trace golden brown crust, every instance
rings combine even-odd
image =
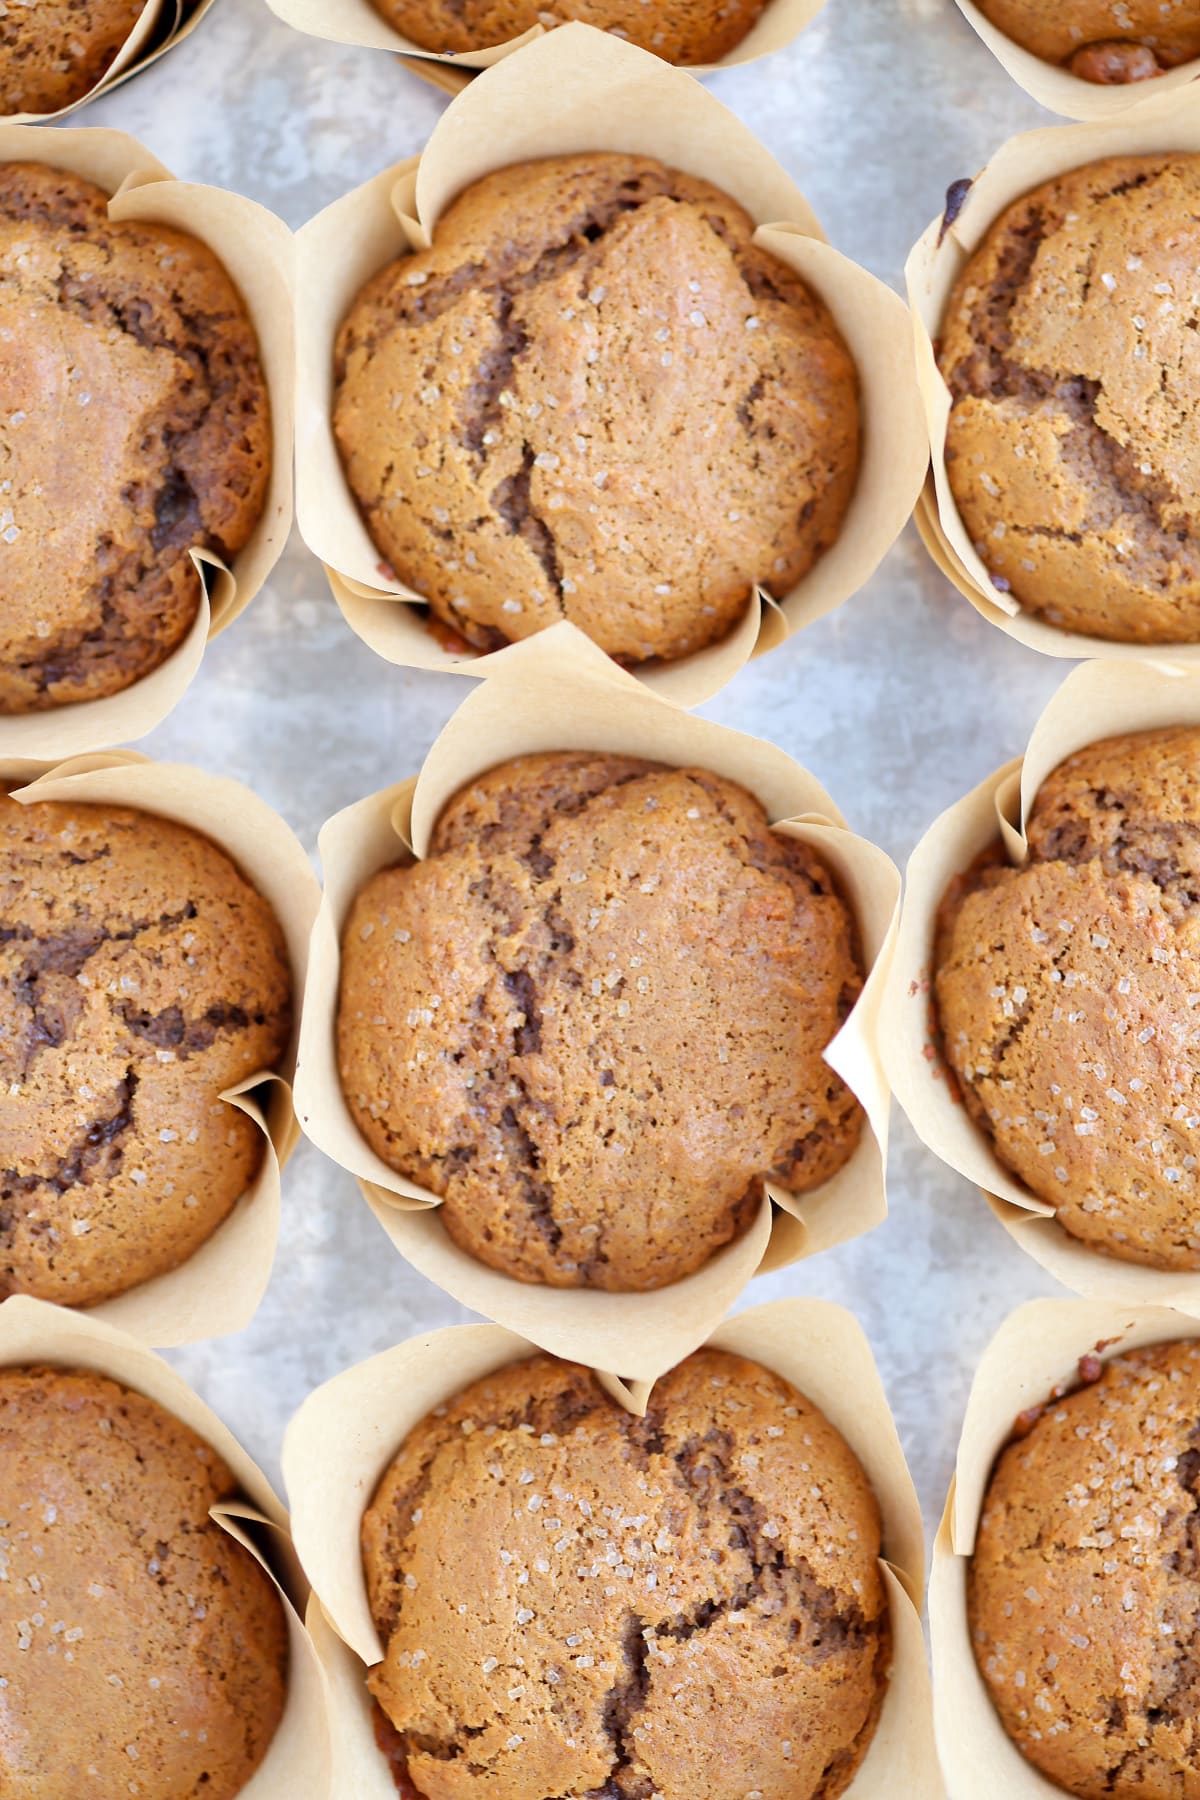
[[[1000,216],[963,272],[946,309],[938,360],[953,399],[946,444],[947,473],[963,522],[996,586],[1049,623],[1111,641],[1149,643],[1191,642],[1200,637],[1199,440],[1193,423],[1200,396],[1197,267],[1200,263],[1200,156],[1179,153],[1105,159],[1057,178],[1017,200]]]
[[[1155,77],[1167,69],[1200,56],[1200,0],[978,0],[984,15],[1009,37],[1043,61],[1065,65],[1083,79],[1115,85]]]
[[[9,0],[0,13],[0,117],[18,113],[51,113],[83,99],[103,77],[137,24],[145,0]]]
[[[773,1372],[727,1352],[701,1351],[656,1383],[644,1421],[624,1413],[586,1370],[539,1356],[497,1371],[421,1422],[385,1474],[362,1523],[364,1565],[373,1615],[387,1649],[368,1684],[399,1733],[411,1791],[430,1800],[588,1795],[611,1800],[722,1800],[756,1791],[765,1800],[835,1800],[850,1783],[875,1730],[890,1658],[890,1625],[881,1574],[879,1509],[855,1455],[816,1408]]]
[[[278,1062],[290,1032],[291,974],[283,933],[269,906],[221,850],[195,831],[153,815],[121,808],[40,802],[24,805],[0,795],[0,1296],[17,1291],[65,1304],[90,1305],[176,1267],[209,1238],[259,1171],[264,1148],[260,1129],[218,1097],[225,1088]]]
[[[711,185],[641,157],[596,153],[503,168],[472,185],[440,218],[433,249],[389,264],[357,296],[336,339],[334,427],[345,470],[383,564],[427,599],[435,615],[480,650],[525,637],[566,616],[622,661],[677,658],[722,638],[745,612],[755,582],[784,595],[835,540],[855,484],[859,434],[856,369],[828,311],[788,268],[751,244],[753,225],[741,208]]]
[[[539,25],[552,26],[575,20],[611,32],[671,62],[686,65],[718,61],[735,49],[759,18],[768,0],[656,0],[652,7],[640,0],[493,0],[371,0],[383,17],[399,32],[423,48],[451,55],[489,48],[506,43]]]
[[[1190,1339],[1113,1356],[1093,1383],[1048,1404],[1026,1435],[1001,1452],[987,1490],[967,1588],[971,1628],[977,1664],[1008,1734],[1026,1758],[1067,1793],[1086,1800],[1194,1800],[1200,1792],[1200,1573],[1196,1557],[1200,1464],[1200,1345]]]
[[[215,255],[197,240],[161,225],[108,220],[106,193],[73,174],[38,164],[0,163],[0,671],[0,714],[25,713],[114,694],[154,670],[179,645],[195,618],[203,591],[189,551],[201,547],[228,559],[246,544],[262,513],[271,463],[271,414],[255,334],[242,300]]]
[[[1200,1117],[1194,1065],[1200,1014],[1200,730],[1181,727],[1104,740],[1071,756],[1042,783],[1028,823],[1029,859],[1021,870],[991,852],[951,886],[939,916],[936,993],[945,1056],[959,1079],[972,1118],[992,1137],[998,1156],[1035,1194],[1051,1204],[1066,1231],[1107,1255],[1160,1268],[1200,1268]]]
[[[264,1758],[284,1710],[288,1656],[287,1624],[277,1591],[253,1557],[208,1517],[211,1506],[238,1494],[234,1476],[210,1446],[157,1404],[93,1371],[9,1367],[0,1372],[0,1670],[3,1677],[0,1786],[6,1800],[47,1800],[132,1793],[182,1800],[233,1800]]]
[[[452,1239],[478,1259],[526,1281],[631,1291],[659,1287],[695,1270],[755,1216],[766,1175],[797,1193],[816,1187],[845,1163],[860,1137],[861,1109],[822,1057],[862,986],[851,914],[811,849],[770,831],[762,807],[740,787],[704,771],[667,769],[634,758],[562,753],[515,759],[480,777],[448,802],[424,862],[377,873],[358,896],[345,926],[337,1035],[341,1085],[363,1137],[394,1168],[443,1197],[442,1216]]]

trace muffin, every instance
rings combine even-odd
[[[1156,77],[1166,70],[1200,56],[1200,0],[1068,0],[976,0],[982,13],[1012,40],[1046,62],[1062,65],[1080,79],[1104,85],[1125,84]]]
[[[1004,1729],[1025,1758],[1051,1782],[1080,1800],[1190,1800],[1200,1789],[1200,1591],[1195,1552],[1200,1463],[1200,1345],[1186,1340],[1129,1351],[1103,1364],[1093,1355],[1079,1364],[1084,1385],[1018,1421],[1020,1435],[1003,1450],[990,1477],[968,1579],[968,1608],[975,1657]]]
[[[255,334],[242,300],[213,252],[191,237],[157,224],[108,220],[106,193],[73,174],[39,164],[0,164],[0,511],[0,714],[23,714],[112,695],[151,672],[178,646],[195,620],[203,589],[189,552],[203,549],[228,559],[246,544],[263,510],[271,459],[270,409]]]
[[[130,36],[143,10],[145,0],[10,0],[0,13],[0,116],[21,113],[51,113],[70,106],[85,97],[103,77]]]
[[[950,886],[938,919],[936,998],[944,1051],[971,1117],[990,1137],[999,1158],[1039,1198],[1053,1206],[1058,1223],[1072,1236],[1109,1256],[1162,1269],[1200,1269],[1200,1114],[1194,1092],[1200,1025],[1200,728],[1178,727],[1104,740],[1072,755],[1040,786],[1028,824],[1029,857],[1023,868],[1009,866],[998,846]]]
[[[424,861],[377,872],[357,896],[344,928],[337,1034],[340,1079],[351,1114],[370,1146],[389,1166],[442,1198],[441,1217],[453,1241],[481,1262],[525,1282],[626,1291],[656,1289],[695,1270],[758,1215],[765,1177],[798,1194],[818,1186],[844,1165],[858,1143],[862,1116],[854,1097],[822,1057],[862,987],[854,922],[828,871],[808,846],[772,833],[760,803],[731,782],[703,770],[666,768],[637,758],[576,752],[521,757],[477,778],[446,804]]]
[[[404,1795],[423,1800],[527,1800],[555,1794],[712,1800],[757,1793],[764,1800],[836,1800],[852,1782],[876,1727],[890,1662],[890,1623],[880,1570],[880,1510],[855,1455],[821,1413],[779,1376],[741,1357],[705,1349],[656,1383],[644,1420],[623,1412],[587,1370],[539,1355],[482,1379],[417,1425],[386,1472],[362,1521],[362,1553],[371,1612],[386,1652],[366,1680],[385,1718],[378,1733]]]
[[[995,586],[1053,625],[1099,638],[1129,643],[1178,643],[1200,639],[1200,448],[1193,417],[1200,400],[1200,340],[1190,326],[1200,253],[1200,156],[1179,153],[1105,159],[1052,180],[1016,201],[997,220],[959,278],[944,318],[938,360],[952,397],[945,461],[955,503]]]
[[[506,167],[469,187],[441,216],[432,249],[388,264],[358,294],[336,338],[334,428],[348,483],[387,573],[412,587],[463,642],[486,652],[567,617],[622,662],[680,658],[723,637],[746,611],[756,582],[784,595],[835,540],[854,487],[859,439],[856,369],[828,311],[789,268],[753,245],[753,222],[733,200],[705,182],[634,155],[595,153]]]
[[[196,831],[159,817],[121,807],[50,802],[21,804],[0,794],[0,1298],[14,1292],[76,1306],[93,1305],[179,1266],[210,1237],[260,1171],[264,1137],[252,1120],[219,1098],[223,1089],[279,1061],[290,1036],[290,968],[282,931],[270,908],[224,853]]]
[[[2,1645],[0,1788],[7,1800],[64,1800],[65,1796],[141,1794],[153,1800],[230,1800],[242,1791],[269,1749],[285,1705],[288,1653],[287,1623],[277,1590],[252,1555],[208,1516],[212,1505],[238,1497],[234,1475],[210,1446],[155,1402],[91,1370],[10,1367],[0,1371],[0,1637]]]
[[[642,0],[502,0],[406,0],[372,0],[377,10],[391,26],[421,48],[443,53],[472,52],[501,45],[540,25],[549,27],[574,20],[609,31],[673,63],[685,65],[718,61],[736,48],[760,17],[768,0],[680,0],[660,0],[651,8]]]

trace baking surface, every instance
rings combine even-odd
[[[869,586],[834,615],[743,672],[703,713],[773,740],[816,774],[859,830],[902,863],[932,817],[1024,745],[1037,714],[1070,665],[1036,656],[989,627],[933,568],[910,525]],[[712,90],[762,136],[809,198],[834,244],[899,289],[904,257],[954,179],[974,173],[1005,137],[1049,118],[1010,81],[949,0],[833,0],[789,52],[709,79]],[[246,614],[208,650],[200,675],[172,717],[139,747],[247,781],[296,828],[310,851],[325,817],[368,792],[416,772],[434,736],[472,685],[466,678],[390,668],[344,625],[317,565],[294,535],[283,561]],[[147,72],[71,120],[135,133],[180,177],[238,188],[295,226],[385,165],[420,150],[446,99],[384,54],[302,37],[276,20],[261,0],[220,0],[192,37]],[[932,1532],[943,1504],[972,1368],[1002,1317],[1025,1298],[1062,1291],[1016,1248],[973,1188],[925,1151],[893,1110],[889,1221],[867,1238],[751,1284],[743,1305],[797,1293],[834,1299],[855,1311],[872,1341]],[[269,1293],[250,1329],[170,1356],[276,1481],[282,1427],[311,1386],[404,1337],[469,1317],[395,1256],[348,1176],[304,1143],[284,1173],[282,1240]]]

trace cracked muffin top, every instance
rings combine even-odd
[[[5,1800],[64,1800],[65,1795],[166,1797],[176,1800],[234,1800],[265,1757],[284,1710],[288,1659],[287,1623],[277,1590],[253,1556],[208,1516],[212,1505],[240,1497],[233,1474],[212,1448],[164,1408],[102,1375],[82,1370],[10,1367],[0,1370],[0,1639],[4,1644],[0,1784]]]
[[[1011,39],[1044,61],[1065,66],[1075,76],[1093,83],[1116,86],[1152,78],[1173,67],[1200,56],[1200,0],[1062,0],[976,0],[985,16]]]
[[[975,1657],[1004,1729],[1029,1763],[1077,1800],[1190,1800],[1200,1789],[1200,1641],[1200,1580],[1195,1559],[1200,1482],[1200,1345],[1190,1340],[1129,1351],[1102,1364],[1092,1355],[1081,1360],[1082,1386],[1018,1421],[1026,1433],[1001,1452],[987,1490],[968,1580],[968,1609]]]
[[[1101,160],[1062,176],[1020,198],[1002,214],[962,273],[944,317],[938,361],[953,398],[946,443],[946,469],[958,510],[995,586],[1053,625],[1116,642],[1185,643],[1200,638],[1200,544],[1197,540],[1200,445],[1193,419],[1200,402],[1200,285],[1200,155],[1164,154]]]
[[[64,1304],[91,1305],[179,1266],[212,1234],[259,1172],[263,1134],[244,1114],[219,1098],[224,1089],[278,1062],[289,1039],[291,975],[284,937],[272,910],[223,852],[197,831],[147,813],[115,807],[51,802],[21,804],[0,794],[0,1297],[19,1292]]]
[[[1200,1110],[1197,1091],[1200,1021],[1200,729],[1179,727],[1107,739],[1069,757],[1040,787],[1028,823],[1029,858],[1022,869],[1007,864],[999,845],[951,884],[938,915],[936,994],[943,1048],[972,1118],[992,1139],[997,1155],[1035,1195],[1055,1207],[1057,1220],[1071,1235],[1114,1257],[1159,1268],[1200,1269]]]
[[[695,1270],[757,1215],[765,1176],[798,1193],[818,1186],[845,1164],[860,1138],[861,1109],[822,1056],[862,987],[854,923],[827,870],[808,846],[772,832],[761,805],[741,788],[704,770],[670,769],[634,758],[578,752],[520,757],[477,778],[446,804],[424,861],[376,873],[356,899],[344,928],[337,1040],[341,1087],[367,1143],[392,1167],[442,1197],[441,1217],[453,1240],[478,1259],[523,1281],[628,1291],[658,1288]]]
[[[271,414],[255,334],[240,297],[214,254],[197,240],[158,224],[109,221],[105,192],[71,173],[36,164],[0,163],[0,546],[0,714],[28,713],[114,694],[156,669],[179,644],[196,618],[203,588],[189,553],[195,547],[228,559],[246,544],[263,510],[271,459]]]
[[[596,153],[506,167],[469,187],[439,219],[433,249],[390,263],[359,293],[336,338],[334,428],[348,481],[387,573],[412,586],[459,639],[483,651],[526,637],[565,616],[622,662],[680,658],[723,637],[746,611],[756,582],[783,597],[835,539],[855,483],[859,437],[856,369],[827,309],[786,266],[752,245],[753,223],[737,204],[709,184],[641,157]]]
[[[144,0],[9,0],[0,11],[0,115],[54,112],[82,100],[103,77],[132,32],[143,10]]]
[[[650,8],[641,0],[371,0],[380,14],[399,32],[424,49],[451,54],[491,48],[512,40],[538,25],[549,26],[575,21],[608,31],[671,62],[684,65],[719,61],[739,44],[759,18],[768,0],[659,0]]]
[[[369,1604],[386,1653],[366,1679],[384,1715],[377,1734],[406,1800],[535,1800],[576,1795],[605,1800],[724,1800],[756,1792],[764,1800],[835,1800],[849,1786],[873,1736],[885,1689],[892,1643],[880,1565],[880,1509],[854,1453],[814,1405],[779,1376],[737,1355],[702,1349],[655,1384],[644,1420],[626,1414],[587,1370],[540,1355],[497,1371],[434,1412],[412,1431],[381,1481],[361,1526]]]

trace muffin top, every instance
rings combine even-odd
[[[656,1383],[644,1420],[625,1414],[587,1370],[538,1355],[477,1382],[411,1432],[363,1516],[362,1551],[371,1609],[386,1651],[367,1683],[391,1722],[401,1790],[433,1800],[543,1800],[546,1795],[662,1796],[662,1800],[721,1800],[756,1792],[765,1800],[835,1800],[850,1783],[874,1732],[890,1662],[890,1624],[880,1571],[880,1510],[854,1453],[818,1410],[779,1376],[741,1357],[704,1349]]]
[[[234,1476],[210,1446],[159,1405],[95,1372],[48,1368],[6,1368],[0,1372],[0,1781],[5,1800],[41,1800],[133,1794],[175,1800],[233,1800],[263,1760],[284,1710],[288,1659],[287,1625],[278,1592],[251,1554],[208,1517],[212,1505],[238,1496]]]
[[[991,1475],[969,1574],[968,1607],[976,1661],[1007,1733],[1031,1764],[1078,1800],[1179,1800],[1194,1794],[1200,1781],[1200,1584],[1195,1551],[1200,1475],[1200,1345],[1190,1340],[1130,1351],[1101,1364],[1094,1355],[1080,1362],[1086,1386],[1049,1402],[1029,1430],[1002,1452]]]
[[[269,906],[222,851],[199,833],[158,816],[118,807],[50,802],[21,804],[0,794],[0,1298],[16,1291],[67,1304],[92,1305],[178,1266],[212,1234],[256,1175],[264,1152],[261,1131],[219,1096],[225,1088],[277,1062],[289,1041],[291,975],[283,934]]]
[[[938,361],[953,398],[945,449],[948,476],[961,517],[996,587],[1051,624],[1108,640],[1150,643],[1188,642],[1200,638],[1200,545],[1197,541],[1200,446],[1193,420],[1200,401],[1200,337],[1190,326],[1200,294],[1200,155],[1161,154],[1106,159],[1070,172],[1024,195],[1003,212],[961,274],[944,316]]]
[[[936,990],[943,1046],[973,1120],[992,1137],[997,1155],[1035,1195],[1055,1206],[1058,1222],[1076,1238],[1123,1260],[1176,1269],[1200,1268],[1200,1119],[1195,1096],[1200,982],[1200,729],[1179,727],[1104,740],[1069,757],[1040,787],[1028,824],[1029,860],[1018,870],[996,848],[950,886],[939,913]]]
[[[752,245],[753,221],[734,201],[705,182],[632,155],[595,153],[505,167],[469,187],[440,218],[432,250],[390,263],[357,296],[336,338],[334,427],[345,471],[383,565],[427,599],[434,614],[470,645],[489,650],[567,617],[624,662],[680,657],[723,637],[744,613],[756,582],[785,595],[835,539],[854,486],[858,451],[857,376],[828,310],[786,266]]]
[[[1121,84],[1151,78],[1174,66],[1200,56],[1200,0],[976,0],[985,16],[1008,36],[1042,60],[1064,65],[1079,78],[1103,84]]]
[[[517,758],[472,781],[445,806],[424,861],[376,873],[355,900],[344,930],[337,1039],[341,1081],[350,1110],[369,1145],[394,1168],[443,1197],[442,1218],[453,1240],[483,1262],[525,1281],[626,1290],[657,1288],[694,1270],[756,1215],[765,1176],[798,1193],[819,1185],[845,1163],[858,1142],[862,1116],[853,1096],[822,1058],[862,986],[853,921],[827,870],[807,846],[772,832],[761,805],[737,785],[700,769],[670,769],[635,758],[575,752]]]
[[[0,14],[0,116],[21,113],[50,113],[71,105],[86,96],[107,71],[138,22],[145,0],[8,0]]]
[[[160,225],[109,221],[105,192],[72,174],[39,164],[0,163],[0,465],[0,713],[25,713],[114,694],[155,669],[176,648],[195,619],[203,589],[189,552],[199,547],[229,558],[246,544],[263,510],[272,452],[269,405],[255,334],[241,299],[214,254],[197,240]]]
[[[500,45],[536,27],[577,21],[611,32],[675,64],[693,64],[720,60],[741,42],[762,13],[767,0],[660,0],[650,9],[643,0],[524,0],[372,0],[380,13],[394,28],[422,48],[449,54],[468,52]]]

